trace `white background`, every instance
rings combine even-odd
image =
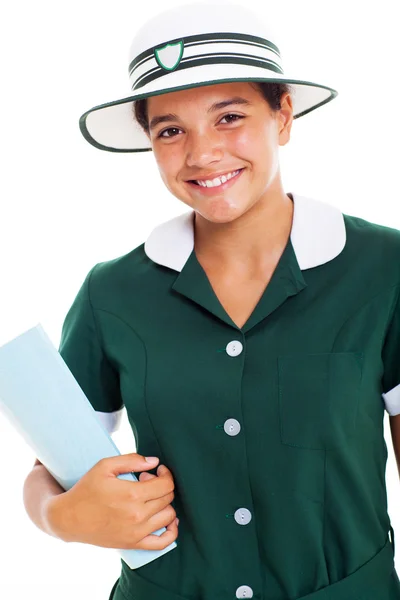
[[[93,106],[130,95],[127,54],[136,29],[153,14],[165,9],[165,0],[149,2],[89,0],[60,2],[19,0],[5,3],[0,20],[2,65],[1,122],[2,156],[0,234],[1,270],[0,313],[0,344],[40,322],[56,346],[59,342],[63,320],[87,272],[95,263],[122,255],[142,243],[155,225],[189,209],[164,187],[151,152],[126,154],[100,151],[86,142],[78,129],[79,116]],[[285,191],[312,196],[338,206],[343,212],[400,229],[399,190],[399,50],[396,0],[336,2],[328,3],[317,0],[274,2],[261,4],[282,32],[280,46],[285,72],[320,82],[340,91],[337,99],[294,122],[291,142],[281,150],[281,168]],[[2,559],[0,597],[10,599],[40,596],[41,600],[87,599],[106,600],[120,572],[120,557],[112,550],[81,544],[65,544],[41,532],[26,516],[22,499],[23,483],[36,457],[0,413],[0,463],[1,467],[0,532]],[[400,542],[399,476],[395,464],[387,414],[385,414],[385,433],[389,454],[387,473],[389,512]],[[113,437],[122,454],[135,451],[133,436],[124,413],[124,422]],[[244,5],[258,8],[255,0],[241,0]],[[185,3],[169,0],[170,7]]]

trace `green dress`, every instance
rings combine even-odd
[[[339,209],[320,200],[289,193],[294,206],[292,231],[275,271],[255,309],[243,327],[239,329],[224,310],[194,252],[193,210],[156,227],[145,242],[121,257],[96,264],[87,275],[65,319],[59,351],[109,431],[114,431],[124,406],[140,453],[156,457],[171,469],[175,483],[174,507],[180,520],[177,548],[133,571],[121,560],[121,573],[110,594],[112,600],[234,600],[239,597],[260,600],[400,600],[400,585],[394,563],[394,534],[388,513],[385,474],[387,451],[384,436],[384,413],[400,414],[400,231],[341,213]]]

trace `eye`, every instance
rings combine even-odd
[[[175,137],[173,136],[164,136],[163,134],[168,131],[172,131],[174,130],[176,131],[180,129],[176,128],[168,128],[159,133],[157,137],[159,138],[163,137],[166,138]]]
[[[162,135],[166,132],[173,131],[177,131],[181,130],[179,128],[171,127],[160,132],[157,137],[160,138],[167,138],[176,137],[173,135],[174,136],[166,135],[168,136]],[[224,119],[228,118],[229,117],[234,117],[235,119],[228,122],[228,124],[234,122],[238,119],[242,119],[245,117],[243,116],[231,113],[227,114],[222,117],[220,122]]]
[[[243,116],[230,113],[230,114],[224,116],[221,120],[226,118],[229,117],[234,117],[238,119],[242,119],[244,118]],[[231,121],[229,122],[233,122],[235,121]]]

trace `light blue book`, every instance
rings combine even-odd
[[[61,356],[40,324],[32,328],[0,347],[0,410],[32,449],[35,455],[63,488],[67,491],[102,458],[117,456],[121,454],[84,393]],[[130,569],[135,569],[156,559],[178,546],[175,541],[162,550],[123,549],[117,550]],[[139,481],[133,473],[119,474],[117,478],[135,482]],[[167,529],[163,527],[153,533],[159,536]]]

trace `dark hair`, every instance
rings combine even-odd
[[[288,83],[262,82],[255,81],[253,82],[249,82],[252,87],[259,90],[273,112],[276,112],[281,109],[281,95],[287,92],[293,95],[294,91]],[[149,128],[147,108],[147,98],[134,101],[133,106],[133,110],[135,118],[139,124],[148,135],[149,133]]]

